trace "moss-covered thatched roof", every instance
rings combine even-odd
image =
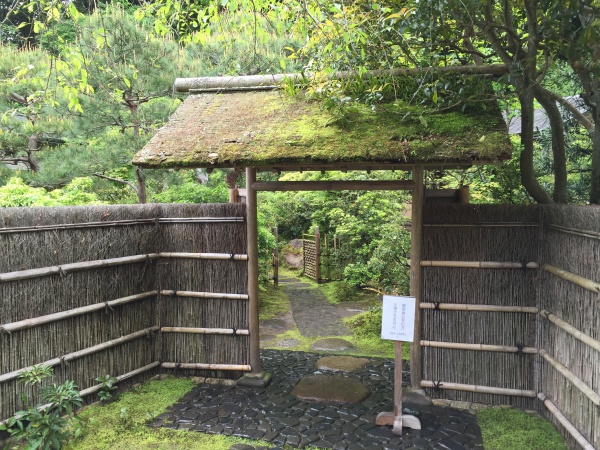
[[[150,168],[197,167],[230,168],[255,167],[261,170],[331,170],[369,168],[407,168],[417,164],[429,167],[469,166],[474,164],[497,163],[510,157],[510,147],[505,124],[497,107],[480,108],[476,110],[437,112],[396,102],[388,105],[378,105],[375,109],[360,107],[342,118],[336,118],[319,103],[291,97],[278,90],[246,92],[190,94],[169,120],[134,158],[133,164]]]

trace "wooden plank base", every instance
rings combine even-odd
[[[421,430],[421,425],[420,420],[416,417],[412,415],[406,415],[406,414],[395,416],[393,412],[382,412],[377,415],[376,420],[376,425],[381,426],[393,426],[393,433],[396,435],[402,435],[402,427],[405,427],[417,430]]]

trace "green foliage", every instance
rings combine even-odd
[[[23,392],[22,397],[26,409],[17,412],[4,424],[0,425],[0,431],[7,431],[16,442],[23,442],[24,446],[13,447],[29,450],[44,450],[61,449],[72,438],[80,436],[82,432],[82,425],[80,420],[74,416],[74,409],[82,405],[78,386],[72,381],[67,381],[61,384],[53,384],[40,388],[39,402],[35,402]],[[19,380],[25,384],[35,386],[41,384],[44,379],[53,377],[53,369],[49,366],[37,365],[26,371],[19,376]]]
[[[228,201],[228,188],[225,182],[225,172],[218,170],[209,175],[207,183],[201,184],[196,178],[196,173],[192,170],[180,171],[179,180],[171,179],[168,187],[164,190],[153,195],[151,201],[159,203],[222,203]]]
[[[35,206],[58,206],[92,204],[98,204],[102,203],[95,193],[89,192],[93,182],[90,178],[76,178],[63,188],[51,191],[47,191],[42,188],[34,188],[25,184],[22,179],[14,177],[9,180],[6,185],[0,187],[0,207]]]
[[[96,378],[96,382],[97,381],[101,383],[101,387],[98,393],[99,398],[103,401],[110,400],[113,396],[111,391],[116,389],[115,383],[118,381],[117,378],[111,376],[111,375],[107,374],[106,376]]]
[[[539,416],[515,409],[491,408],[482,410],[477,413],[477,420],[482,432],[483,442],[486,450],[567,450],[562,438],[551,424]]]

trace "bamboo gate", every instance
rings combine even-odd
[[[216,205],[164,205],[49,208],[7,208],[0,211],[0,419],[5,419],[22,406],[19,393],[25,387],[17,384],[18,375],[33,364],[45,363],[55,367],[55,381],[73,379],[82,389],[83,396],[99,391],[97,377],[110,374],[126,385],[163,372],[233,379],[250,369],[249,356],[246,236],[245,209],[243,205],[220,204]]]

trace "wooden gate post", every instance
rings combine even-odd
[[[423,222],[423,205],[424,197],[423,168],[419,166],[413,168],[412,177],[414,184],[412,195],[411,236],[411,257],[410,288],[411,296],[415,297],[415,315],[414,340],[411,346],[410,359],[411,384],[413,389],[421,389],[421,383],[423,376],[422,348],[420,344],[422,334],[421,313],[420,305],[422,294],[422,270],[420,263],[422,258]]]
[[[319,227],[315,225],[315,278],[317,283],[319,283],[321,278],[320,275],[320,234]]]
[[[246,168],[246,190],[247,228],[248,282],[249,310],[248,318],[249,322],[248,326],[250,337],[249,360],[252,372],[256,373],[260,372],[260,350],[259,327],[258,292],[258,236],[257,213],[257,192],[253,189],[252,185],[256,180],[256,168]]]

